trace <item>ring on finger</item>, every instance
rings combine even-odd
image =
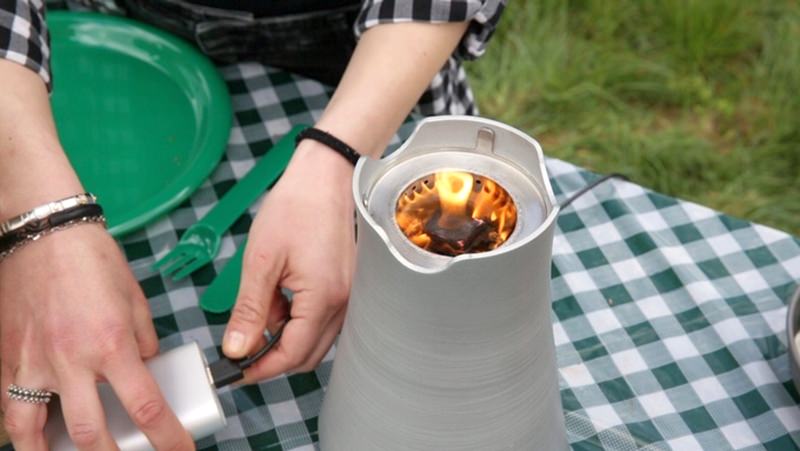
[[[27,388],[11,383],[7,389],[7,393],[10,400],[19,401],[34,404],[48,404],[52,398],[52,392],[42,389],[35,389]]]

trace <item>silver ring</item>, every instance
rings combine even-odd
[[[49,403],[52,397],[52,392],[41,389],[32,389],[21,387],[15,384],[10,384],[7,391],[10,400],[20,401],[33,404],[45,404]]]

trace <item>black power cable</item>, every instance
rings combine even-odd
[[[269,336],[266,344],[254,354],[248,357],[241,359],[232,359],[225,357],[209,365],[210,374],[216,388],[221,388],[241,380],[244,376],[244,370],[250,367],[276,345],[282,334],[285,322],[274,335]]]
[[[600,184],[610,179],[615,178],[621,179],[629,182],[629,178],[623,174],[617,173],[612,173],[607,175],[603,176],[596,180],[588,184],[581,189],[559,205],[559,207],[562,211],[564,209],[577,199]]]

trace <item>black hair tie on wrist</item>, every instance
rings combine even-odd
[[[361,155],[348,145],[334,136],[322,130],[313,127],[309,127],[299,133],[294,141],[297,146],[303,139],[309,139],[320,142],[338,153],[354,166],[356,164]]]

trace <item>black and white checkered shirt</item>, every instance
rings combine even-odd
[[[383,23],[424,22],[437,23],[471,21],[468,29],[456,50],[433,80],[431,84],[418,103],[417,111],[425,115],[450,114],[476,114],[474,98],[461,62],[465,60],[475,59],[484,53],[488,41],[495,29],[506,0],[366,0],[355,25],[356,36],[361,35],[366,29]],[[0,0],[0,57],[22,64],[40,75],[50,89],[51,79],[49,68],[49,39],[44,17],[44,0]],[[97,10],[113,10],[113,0],[79,0],[83,4],[94,5]]]

